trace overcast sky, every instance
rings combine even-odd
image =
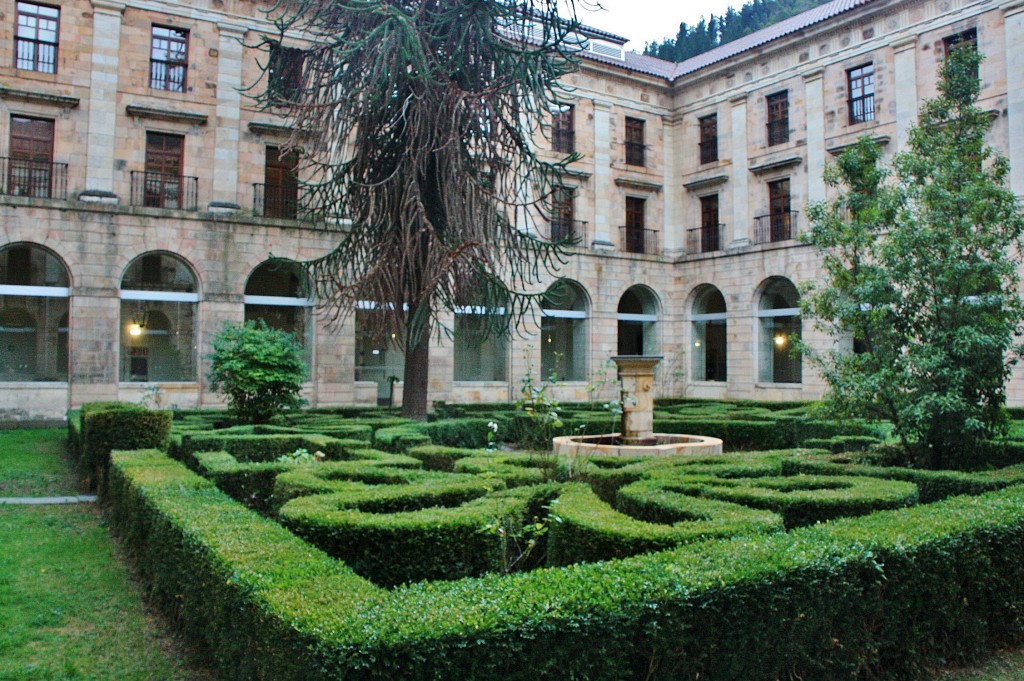
[[[723,15],[727,7],[731,5],[738,10],[746,0],[582,0],[577,0],[580,20],[586,24],[631,39],[626,48],[642,53],[645,43],[675,36],[681,21],[691,25],[698,22],[701,16]],[[603,9],[595,11],[586,10],[599,1]]]

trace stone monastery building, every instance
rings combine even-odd
[[[623,52],[624,38],[593,30],[579,72],[567,78],[573,97],[553,118],[550,154],[582,153],[549,223],[550,237],[573,233],[583,238],[562,274],[572,280],[574,295],[547,311],[530,336],[475,343],[473,308],[453,315],[454,339],[439,338],[432,350],[430,400],[495,401],[515,399],[523,375],[558,373],[557,398],[584,399],[609,381],[608,357],[643,352],[665,355],[657,385],[660,394],[774,400],[814,398],[823,393],[822,381],[788,351],[795,336],[829,343],[800,319],[798,285],[819,273],[816,255],[796,239],[807,228],[805,204],[827,197],[821,174],[829,160],[864,134],[881,142],[888,157],[903,147],[921,101],[935,95],[939,67],[951,45],[972,41],[983,54],[981,100],[995,117],[990,141],[1011,159],[1013,191],[1024,196],[1024,0],[837,0],[680,64]],[[336,242],[337,232],[297,220],[294,157],[280,150],[289,133],[286,122],[256,108],[243,90],[261,77],[257,51],[243,47],[271,29],[256,3],[243,0],[6,0],[0,19],[0,419],[61,418],[68,407],[92,400],[145,401],[185,408],[219,403],[205,379],[212,338],[224,323],[259,318],[301,336],[312,366],[305,395],[313,406],[368,404],[401,396],[401,353],[360,335],[370,304],[338,329],[328,329],[292,272],[267,265],[269,255],[300,260],[322,255]],[[298,46],[278,48],[276,87],[288,87]],[[1024,404],[1024,373],[1011,383],[1010,402]]]

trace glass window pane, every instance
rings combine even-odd
[[[483,315],[469,314],[456,314],[454,333],[454,381],[507,381],[507,335],[490,334],[485,337],[483,332],[487,321]]]
[[[121,351],[119,380],[138,382],[191,382],[196,380],[195,320],[197,303],[135,300],[121,300],[121,328],[120,337]]]
[[[0,381],[8,382],[27,381],[68,381],[68,327],[69,299],[65,297],[48,297],[0,296]]]

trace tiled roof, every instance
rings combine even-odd
[[[860,6],[868,4],[875,0],[832,0],[832,1],[794,16],[682,62],[675,63],[633,52],[627,52],[622,60],[587,52],[581,53],[587,58],[599,62],[621,66],[630,70],[666,78],[671,81],[711,65],[804,29]]]

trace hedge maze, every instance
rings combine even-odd
[[[234,427],[212,412],[154,413],[114,404],[91,404],[68,419],[79,463],[100,481],[113,526],[160,606],[212,652],[225,679],[907,679],[944,659],[965,659],[1024,635],[1024,463],[972,472],[916,470],[892,465],[883,455],[850,452],[882,437],[866,425],[817,422],[804,407],[681,402],[658,404],[657,431],[714,434],[741,451],[683,458],[558,458],[547,452],[486,451],[488,422],[511,436],[530,425],[520,414],[495,409],[428,423],[408,422],[376,410],[303,413],[264,427]],[[608,415],[581,407],[562,416],[569,431],[603,428]],[[298,449],[322,454],[315,461],[285,457]],[[1001,464],[1016,457],[1010,444],[999,452]]]

